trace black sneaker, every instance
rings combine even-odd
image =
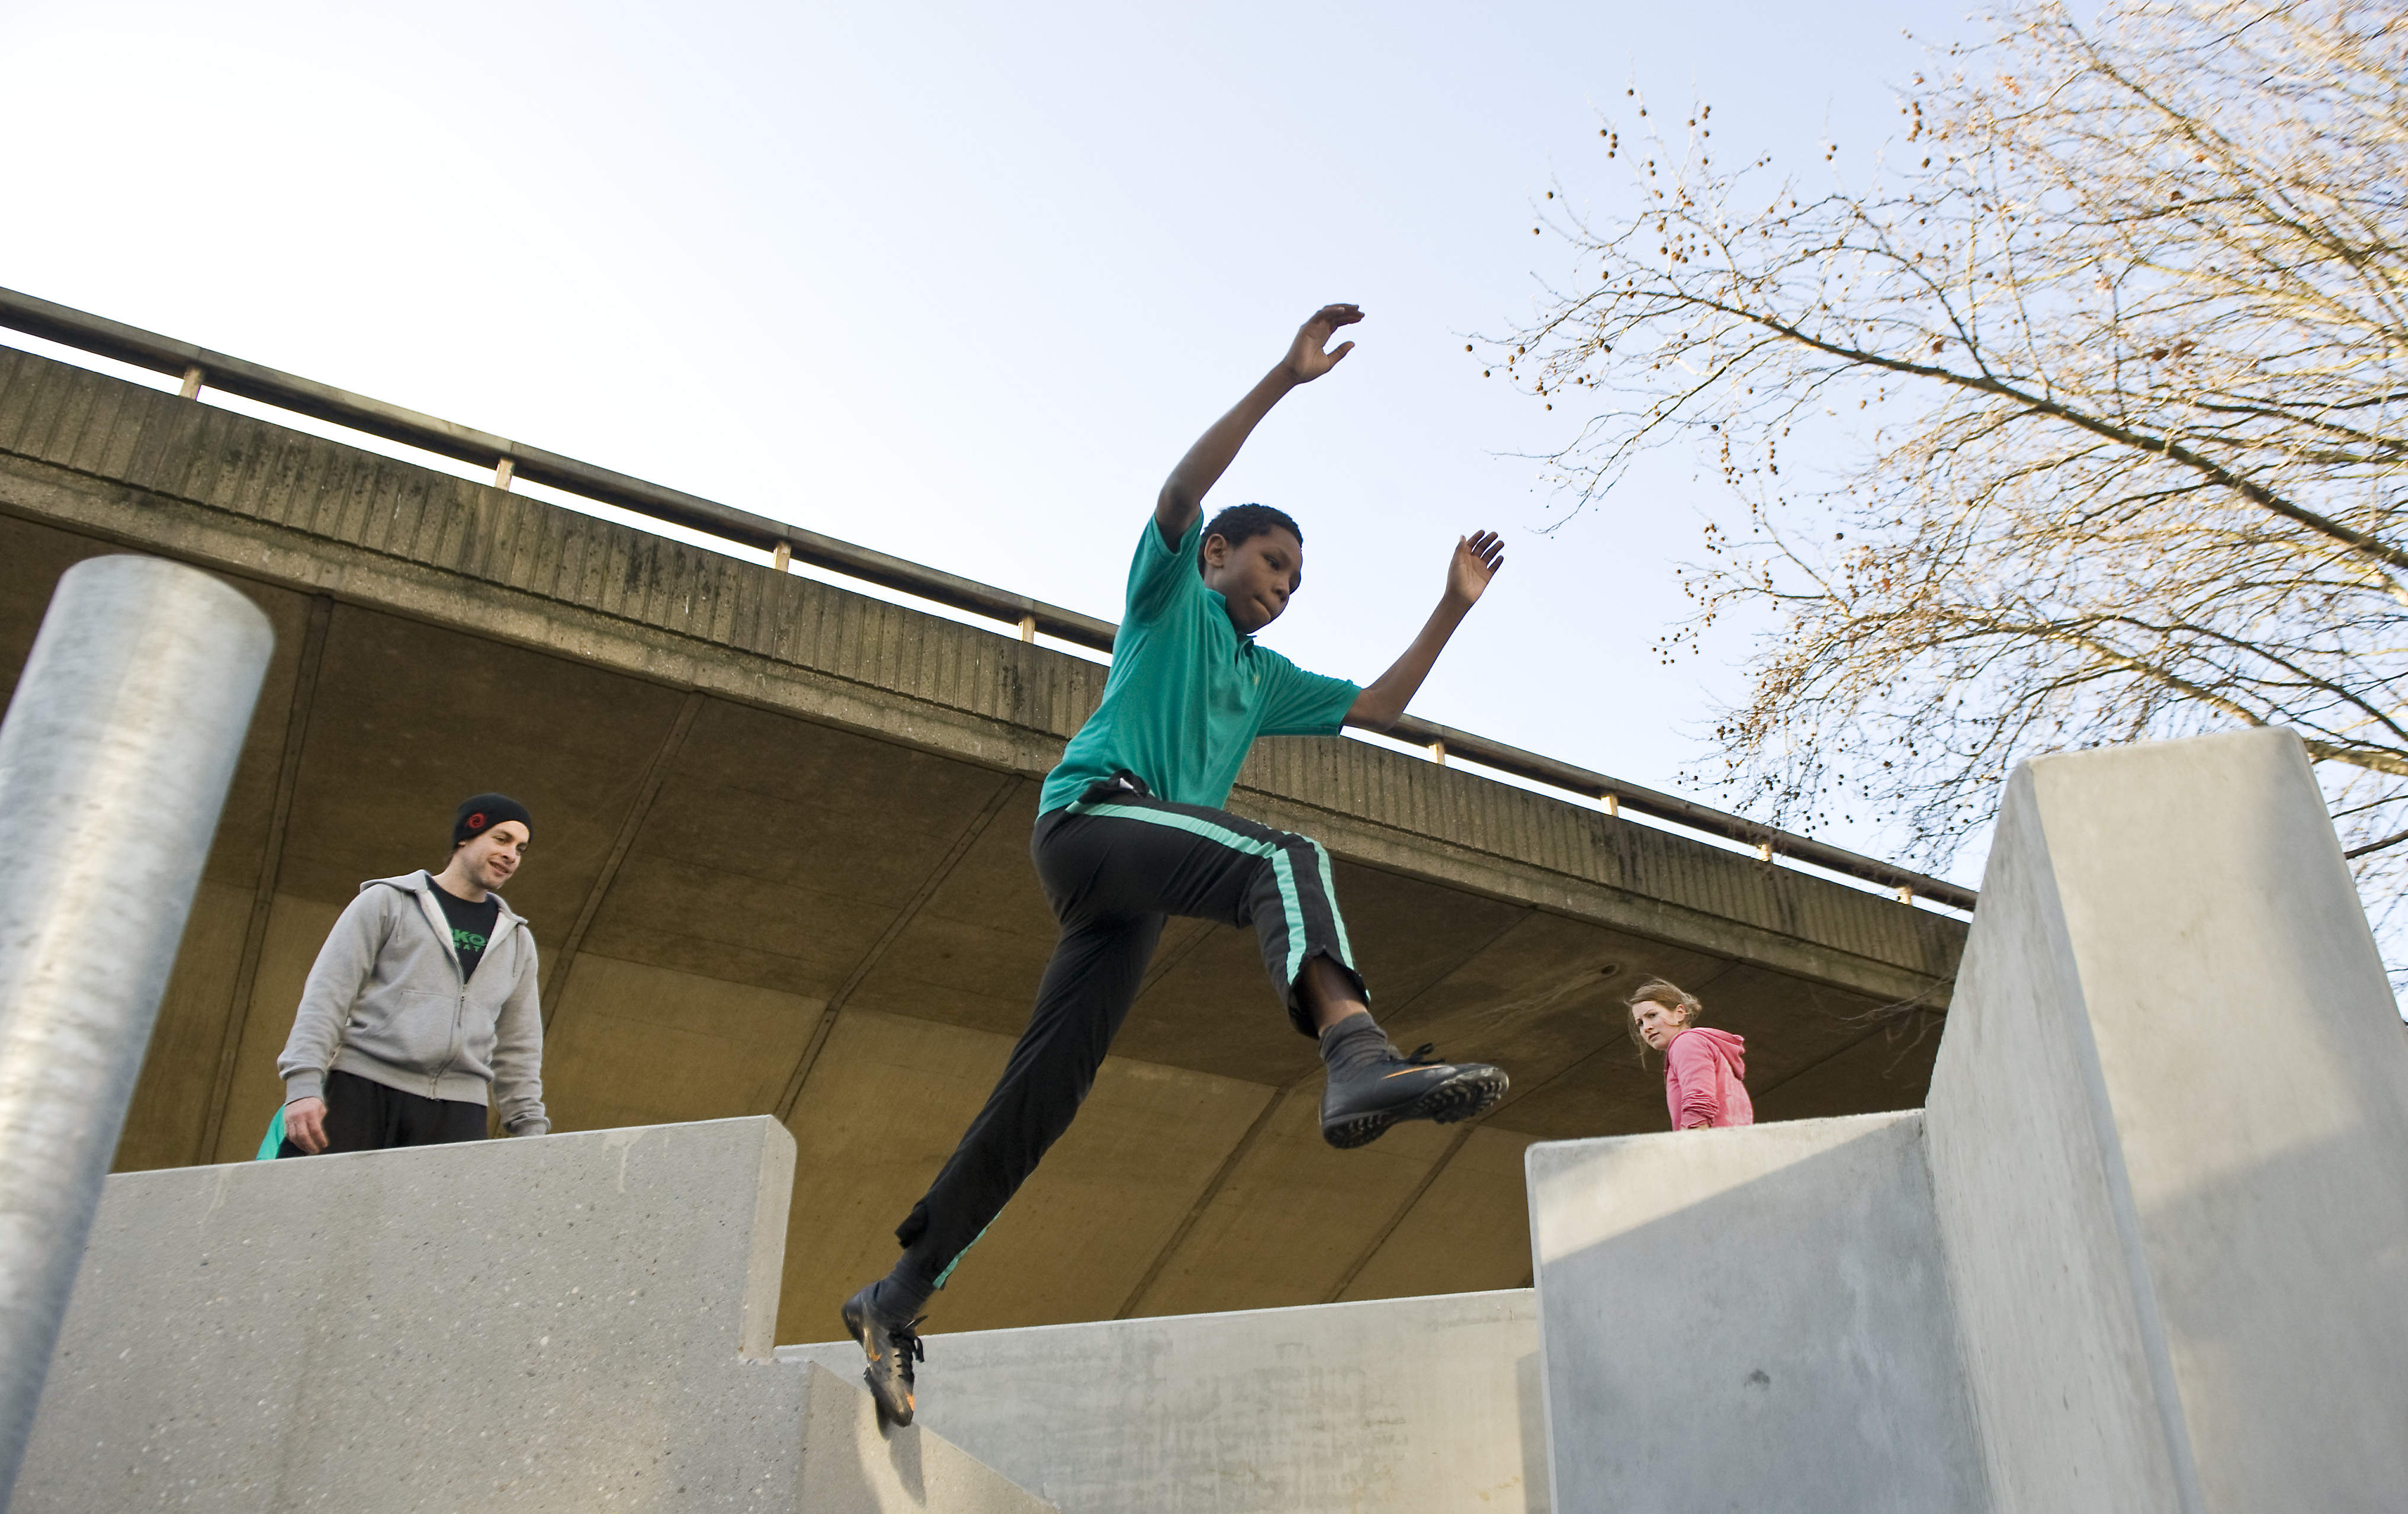
[[[1488,1064],[1439,1062],[1429,1056],[1435,1047],[1424,1044],[1408,1059],[1387,1046],[1383,1057],[1342,1073],[1331,1072],[1321,1105],[1322,1131],[1326,1143],[1340,1148],[1358,1147],[1378,1138],[1394,1122],[1405,1119],[1428,1119],[1446,1124],[1482,1114],[1494,1106],[1507,1093],[1511,1081],[1501,1070]]]
[[[910,1425],[915,1412],[914,1363],[924,1359],[916,1329],[920,1319],[898,1321],[879,1309],[872,1295],[878,1284],[872,1282],[846,1301],[839,1311],[847,1332],[865,1350],[868,1362],[863,1376],[882,1418],[897,1426]]]

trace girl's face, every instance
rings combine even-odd
[[[1648,1000],[1633,1007],[1632,1014],[1641,1037],[1649,1047],[1662,1052],[1675,1035],[1687,1027],[1687,1011]]]

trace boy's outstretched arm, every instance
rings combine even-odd
[[[1504,563],[1501,538],[1485,530],[1459,540],[1450,560],[1445,588],[1440,602],[1412,643],[1386,671],[1359,693],[1349,710],[1346,724],[1383,731],[1400,718],[1456,627]]]
[[[1354,348],[1351,339],[1330,352],[1323,349],[1338,328],[1362,320],[1359,307],[1342,303],[1324,307],[1299,328],[1285,357],[1197,440],[1171,471],[1158,497],[1154,513],[1157,527],[1166,542],[1174,546],[1200,512],[1202,500],[1232,461],[1256,425],[1289,390],[1324,375]]]

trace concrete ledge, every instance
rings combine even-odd
[[[804,1471],[796,1507],[805,1514],[837,1510],[900,1514],[939,1511],[943,1514],[1040,1514],[1054,1508],[920,1424],[901,1429],[882,1426],[867,1392],[816,1363],[794,1363],[805,1375],[803,1422]]]
[[[466,1507],[497,1500],[518,1507],[791,1508],[799,1450],[800,1380],[766,1363],[795,1148],[777,1121],[753,1118],[110,1176],[38,1415],[16,1503],[23,1510],[199,1509]]]
[[[1526,1153],[1555,1507],[1625,1514],[1691,1514],[1706,1508],[1921,1514],[1987,1508],[1959,1364],[1917,1112],[1540,1145]]]
[[[864,1394],[768,1359],[796,1148],[778,1121],[755,1117],[424,1148],[110,1176],[11,1507],[22,1514],[113,1514],[135,1507],[234,1511],[445,1509],[846,1511],[939,1508],[972,1514],[1026,1514],[1043,1506],[929,1435],[880,1440]]]
[[[929,1336],[920,1377],[920,1421],[1072,1514],[1349,1514],[1372,1507],[1395,1514],[1451,1514],[1469,1509],[1541,1514],[1546,1507],[1532,1295],[1526,1290]],[[858,1348],[844,1342],[779,1348],[781,1362],[814,1362],[853,1379],[861,1371]]]

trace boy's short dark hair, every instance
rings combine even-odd
[[[1301,546],[1301,532],[1296,522],[1282,510],[1251,501],[1228,507],[1216,513],[1206,526],[1199,541],[1199,568],[1201,564],[1201,541],[1214,535],[1222,536],[1233,549],[1253,538],[1279,529],[1288,531]]]

